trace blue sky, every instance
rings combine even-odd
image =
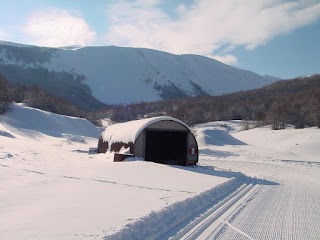
[[[73,45],[112,45],[130,47],[140,47],[156,49],[176,54],[196,54],[210,57],[237,67],[250,70],[262,74],[268,74],[284,78],[290,78],[312,74],[320,72],[320,0],[314,0],[217,0],[89,0],[16,0],[6,1],[0,0],[0,39],[20,43],[54,47]]]

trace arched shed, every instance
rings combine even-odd
[[[98,144],[98,153],[115,152],[119,152],[122,147],[126,148],[130,148],[130,153],[138,157],[141,157],[148,161],[171,164],[186,165],[196,164],[198,161],[198,146],[195,138],[189,127],[181,121],[172,117],[163,116],[157,117],[149,118],[116,124],[109,127],[101,134]]]

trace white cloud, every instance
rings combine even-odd
[[[206,56],[217,60],[226,64],[232,65],[236,65],[238,63],[238,59],[233,55],[229,54],[225,54],[227,55],[210,55]]]
[[[31,43],[33,44],[45,46],[55,47],[71,45],[87,45],[93,42],[97,33],[91,30],[89,26],[84,19],[80,16],[73,12],[68,11],[59,9],[45,9],[47,10],[38,11],[32,14],[29,18],[23,30],[30,38]]]
[[[8,34],[5,30],[1,29],[0,30],[0,40],[6,40],[8,36]]]
[[[112,22],[112,24],[106,35],[107,44],[125,46],[153,48],[178,54],[189,53],[199,54],[211,57],[215,57],[230,63],[234,64],[238,61],[234,56],[226,54],[226,51],[222,52],[223,56],[217,56],[217,54],[222,48],[231,50],[236,46],[243,46],[248,49],[252,49],[262,44],[279,35],[284,34],[311,23],[320,18],[320,2],[316,0],[303,1],[305,0],[290,1],[282,0],[202,0],[195,0],[192,5],[179,5],[176,10],[177,16],[168,16],[158,4],[162,2],[158,0],[149,1],[145,0],[133,1],[125,1],[123,0],[113,5],[109,12],[109,16]]]

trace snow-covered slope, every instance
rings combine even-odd
[[[270,80],[252,72],[232,67],[212,59],[195,55],[175,55],[159,51],[147,49],[114,47],[83,47],[58,49],[34,47],[19,45],[19,47],[0,43],[0,70],[9,80],[23,82],[34,81],[31,83],[46,87],[53,91],[48,85],[53,86],[55,79],[68,81],[63,88],[73,88],[77,84],[81,86],[88,86],[95,98],[104,103],[111,104],[134,103],[144,101],[151,101],[184,96],[193,96],[206,94],[218,95],[243,90],[253,89],[269,84]],[[24,71],[24,74],[17,75],[16,71]],[[55,89],[57,95],[60,89]]]
[[[196,125],[196,130],[197,140],[202,153],[210,152],[210,149],[216,151],[220,149],[225,149],[229,148],[231,156],[233,156],[231,148],[232,149],[236,147],[243,148],[257,148],[255,152],[260,151],[260,158],[263,155],[271,156],[277,160],[289,160],[298,161],[302,160],[306,161],[315,161],[320,162],[320,149],[318,146],[320,143],[320,129],[313,127],[302,129],[296,129],[289,125],[285,130],[271,130],[271,126],[266,126],[245,131],[242,131],[241,121],[237,120],[232,120],[230,121],[221,121]],[[212,154],[213,156],[220,157],[225,157],[227,156],[216,154]]]
[[[171,166],[141,161],[113,162],[113,157],[106,154],[93,154],[88,150],[97,146],[99,135],[101,131],[85,119],[74,118],[58,115],[19,105],[15,105],[10,112],[0,116],[0,229],[1,239],[54,239],[58,240],[83,239],[103,239],[105,235],[123,227],[132,222],[156,211],[162,213],[158,217],[158,229],[165,230],[172,220],[180,220],[189,215],[207,203],[240,184],[239,179],[228,174],[224,176],[213,172],[210,168]],[[151,216],[144,221],[148,225],[143,225],[143,232],[137,237],[147,235],[149,230],[154,230],[154,220]],[[172,218],[163,221],[163,215],[170,213]],[[174,204],[185,200],[189,200],[185,203]]]
[[[273,76],[266,74],[265,74],[261,76],[263,76],[263,77],[270,80],[270,82],[275,82],[280,80],[284,80],[278,77]]]
[[[60,115],[45,111],[34,108],[27,107],[22,104],[15,104],[10,107],[10,109],[5,115],[1,117],[2,122],[8,126],[16,131],[18,128],[20,133],[26,130],[28,131],[39,132],[52,136],[75,135],[91,137],[98,137],[101,133],[99,129],[90,122],[85,119],[74,117]]]
[[[0,45],[4,45],[18,47],[32,47],[32,45],[29,45],[17,43],[1,40],[0,41]]]
[[[96,147],[100,130],[84,119],[66,117],[15,104],[12,111],[0,116],[0,229],[1,239],[54,239],[58,240],[83,239],[167,239],[186,239],[178,236],[195,223],[203,224],[200,229],[212,221],[217,225],[216,232],[209,233],[213,239],[316,239],[320,236],[320,211],[318,205],[320,194],[320,151],[318,147],[320,143],[320,131],[316,128],[298,129],[289,129],[273,131],[266,127],[240,132],[241,121],[213,122],[199,125],[194,128],[198,140],[200,152],[199,165],[191,167],[173,166],[141,161],[112,162],[112,157],[107,154],[91,154],[89,148]],[[253,176],[259,176],[259,182],[246,184],[249,178],[238,172]],[[216,209],[220,211],[214,218],[206,219],[206,213]],[[251,185],[256,185],[247,193],[240,191]],[[236,200],[237,205],[227,205]]]

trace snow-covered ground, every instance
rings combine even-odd
[[[200,163],[205,166],[214,166],[250,174],[254,173],[264,178],[260,187],[247,201],[243,201],[242,206],[232,213],[228,221],[222,222],[218,232],[214,232],[214,239],[320,239],[320,129],[315,128],[299,129],[290,128],[285,130],[273,131],[268,127],[258,128],[246,131],[235,132],[239,127],[236,121],[220,123],[210,123],[198,126],[197,131],[198,135],[202,141],[202,155]],[[226,137],[226,133],[230,133],[227,143],[221,144]]]
[[[216,122],[198,125],[195,130],[201,153],[199,165],[195,167],[172,166],[140,161],[112,162],[112,155],[91,153],[88,149],[97,147],[97,138],[102,131],[86,120],[58,115],[18,105],[14,105],[13,110],[0,118],[0,239],[165,239],[170,238],[177,239],[186,238],[190,231],[200,238],[206,234],[213,239],[320,239],[320,129],[310,128],[300,130],[290,129],[273,131],[266,127],[243,131],[239,121]],[[198,232],[210,223],[210,233]]]
[[[185,210],[192,212],[202,207],[201,203],[205,204],[210,194],[192,201],[193,197],[208,190],[219,196],[229,189],[236,187],[241,179],[239,174],[229,174],[221,172],[214,172],[210,168],[170,166],[141,161],[131,161],[119,163],[113,162],[109,155],[101,154],[90,154],[89,149],[97,146],[100,130],[86,120],[77,118],[66,117],[19,105],[15,105],[11,111],[0,118],[0,234],[2,239],[100,239],[109,234],[155,211],[162,212],[163,217],[169,211],[173,220],[188,215]],[[188,198],[190,203],[183,208],[184,212],[179,212],[171,204]],[[149,219],[147,223],[151,229],[155,224]],[[163,224],[162,230],[166,230],[167,225]],[[195,206],[189,210],[187,206]],[[176,212],[176,217],[171,213]],[[179,204],[180,208],[185,205]]]

